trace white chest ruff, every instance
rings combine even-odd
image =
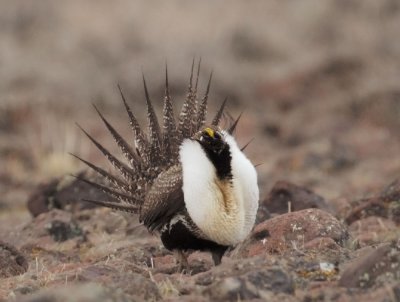
[[[198,142],[187,139],[183,142],[180,151],[180,159],[182,164],[183,176],[183,188],[185,204],[188,211],[193,221],[206,236],[211,240],[223,245],[235,245],[244,239],[253,227],[258,207],[258,201],[259,195],[256,171],[251,163],[240,150],[231,136],[226,135],[226,140],[229,144],[232,157],[231,168],[232,166],[232,182],[225,181],[221,181],[217,178],[215,168]]]

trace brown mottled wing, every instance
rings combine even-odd
[[[148,193],[142,206],[140,213],[140,219],[147,228],[152,231],[154,230],[158,230],[174,216],[178,212],[182,211],[185,207],[182,186],[183,183],[182,178],[182,170],[180,165],[175,165],[163,172],[154,180],[153,184]]]

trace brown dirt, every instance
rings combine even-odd
[[[117,0],[55,2],[48,0],[29,2],[20,0],[0,3],[0,301],[66,301],[71,298],[77,301],[130,301],[134,300],[205,301],[211,300],[326,301],[398,301],[400,297],[399,239],[400,235],[400,139],[400,39],[400,6],[396,0],[329,1],[227,2],[202,1],[187,3],[181,1],[159,2]],[[185,274],[178,273],[174,258],[162,246],[158,238],[148,233],[138,222],[137,217],[79,204],[77,199],[97,193],[75,183],[69,173],[78,174],[83,167],[67,153],[76,153],[107,168],[106,163],[75,126],[76,121],[117,152],[89,103],[94,102],[127,138],[131,136],[116,87],[120,83],[137,113],[144,112],[143,90],[140,78],[143,69],[158,110],[162,99],[164,66],[167,59],[172,93],[178,106],[185,92],[191,61],[194,55],[202,56],[203,66],[200,76],[202,92],[210,70],[214,71],[210,100],[214,109],[227,95],[229,112],[234,116],[245,110],[238,132],[238,140],[242,145],[255,138],[245,151],[258,168],[262,207],[255,230],[243,244],[228,253],[220,267],[213,267],[210,255],[194,252],[190,257],[190,271]],[[316,226],[306,215],[310,206],[323,217]],[[298,225],[289,225],[292,218],[309,227],[299,236]],[[270,238],[286,248],[280,249],[264,244]]]

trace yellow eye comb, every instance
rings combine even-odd
[[[214,130],[208,127],[204,129],[204,133],[205,131],[210,137],[214,138],[215,134]]]

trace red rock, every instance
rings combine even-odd
[[[177,271],[177,263],[175,257],[172,255],[167,255],[163,256],[155,257],[150,258],[153,260],[151,262],[152,266],[155,270],[155,272],[160,272],[164,273],[169,274],[173,273]]]
[[[174,256],[172,255],[164,255],[166,256],[154,257],[153,260],[153,264],[154,268],[159,268],[165,266],[175,266],[176,264],[176,260]]]
[[[188,295],[180,296],[179,298],[173,297],[175,298],[169,298],[163,299],[163,301],[168,302],[207,302],[211,301],[209,299],[209,298],[199,294],[190,294],[192,295]]]
[[[269,194],[266,198],[261,204],[261,206],[265,206],[269,212],[273,213],[277,213],[281,214],[288,213],[289,207],[288,205],[290,201],[290,211],[297,211],[310,208],[318,208],[329,212],[333,211],[331,206],[326,202],[324,198],[314,193],[310,190],[285,181],[278,181],[271,190]]]
[[[49,198],[56,192],[56,188],[59,180],[52,180],[47,183],[40,184],[37,188],[33,191],[28,199],[27,204],[28,209],[33,216],[35,217],[44,212],[49,211]]]
[[[248,238],[237,248],[243,257],[248,257],[267,252],[270,253],[282,252],[289,249],[304,249],[308,243],[308,247],[318,247],[319,242],[324,242],[328,246],[342,246],[349,237],[346,227],[329,213],[316,209],[308,209],[277,216],[260,224],[258,224]],[[332,245],[333,240],[336,245]]]
[[[354,240],[357,241],[360,246],[371,245],[380,242],[386,242],[391,240],[397,238],[398,234],[398,230],[396,224],[391,220],[386,218],[374,216],[371,216],[366,218],[358,220],[352,223],[349,227],[349,232]]]
[[[355,205],[345,219],[346,223],[350,224],[360,219],[371,216],[379,216],[391,219],[398,225],[400,224],[400,180],[397,180],[392,183],[384,190],[380,196],[364,199],[355,202]]]
[[[322,237],[318,237],[318,238],[313,239],[304,244],[304,248],[307,249],[319,250],[326,249],[332,249],[336,250],[340,249],[340,246],[331,238]]]
[[[349,213],[351,209],[351,199],[350,199],[346,197],[339,197],[331,200],[331,203],[333,207],[334,207],[336,211],[336,215],[334,216],[342,218],[345,217],[346,217],[347,213]]]

